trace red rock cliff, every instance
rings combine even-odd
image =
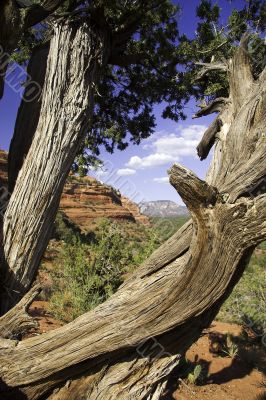
[[[92,177],[78,178],[80,177],[70,176],[64,188],[59,209],[61,211],[83,231],[88,231],[93,229],[100,218],[111,218],[117,220],[123,220],[141,223],[145,225],[149,225],[149,218],[141,214],[138,206],[127,198],[123,196],[112,187],[101,183]],[[7,153],[0,150],[0,185],[7,184]]]
[[[84,231],[91,230],[100,218],[111,218],[117,220],[124,220],[141,223],[142,224],[149,225],[149,219],[145,216],[140,214],[138,206],[123,196],[112,187],[101,183],[92,177],[79,178],[72,176],[70,176],[64,188],[60,204],[60,210],[65,213],[66,216]]]

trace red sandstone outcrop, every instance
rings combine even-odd
[[[110,218],[116,220],[124,220],[134,222],[138,222],[147,225],[149,224],[149,219],[145,216],[140,214],[138,206],[125,197],[122,197],[120,193],[112,187],[101,183],[92,177],[79,178],[74,176],[70,176],[64,188],[60,204],[60,210],[83,231],[87,231],[92,230],[99,219],[104,218]]]
[[[139,206],[128,198],[124,196],[121,197],[122,205],[123,207],[129,210],[134,217],[135,221],[147,226],[151,225],[150,224],[149,218],[145,215],[140,212],[140,210]]]
[[[145,225],[149,225],[149,218],[141,214],[138,206],[127,198],[123,196],[116,190],[112,187],[101,183],[92,177],[87,177],[81,178],[74,176],[70,176],[64,188],[60,204],[59,210],[63,212],[67,217],[71,221],[78,226],[83,232],[93,230],[100,218],[109,218],[117,220],[123,220],[141,223]],[[6,184],[7,180],[7,153],[0,150],[0,184]]]

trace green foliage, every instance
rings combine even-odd
[[[197,8],[197,15],[199,22],[196,31],[195,38],[190,38],[185,35],[180,35],[178,44],[176,50],[176,54],[179,84],[182,90],[178,94],[180,102],[184,106],[189,99],[194,98],[196,101],[204,99],[208,102],[217,97],[228,97],[228,82],[225,73],[214,71],[203,77],[199,80],[196,79],[197,74],[201,67],[194,63],[201,62],[206,63],[223,61],[227,59],[231,58],[244,32],[248,31],[251,35],[249,50],[253,72],[256,78],[265,67],[265,51],[264,40],[262,35],[265,31],[266,18],[265,11],[266,3],[255,0],[238,2],[244,6],[239,10],[235,9],[229,17],[227,23],[221,24],[220,19],[220,9],[217,4],[207,0],[202,0]],[[174,109],[173,107],[167,112],[167,117],[175,118],[171,113]]]
[[[154,230],[157,237],[157,240],[161,243],[165,242],[167,240],[183,225],[189,220],[189,217],[185,216],[181,216],[179,217],[154,217],[151,219],[153,227],[153,231]]]
[[[109,297],[118,287],[122,282],[121,272],[118,267],[121,267],[120,261],[110,252],[110,258],[102,253],[102,249],[104,246],[100,243],[101,248],[97,254],[93,254],[87,246],[76,240],[76,243],[65,245],[54,271],[53,278],[54,284],[52,296],[50,300],[50,308],[56,318],[61,319],[68,322],[87,311],[95,307]]]
[[[156,246],[156,241],[150,230],[144,232],[146,240],[141,243],[133,240],[129,240],[128,227],[117,224],[107,219],[103,219],[95,232],[94,241],[87,244],[81,242],[69,229],[65,234],[67,239],[60,253],[52,273],[53,284],[52,295],[50,299],[50,308],[55,317],[67,322],[72,320],[87,311],[95,307],[113,294],[124,280],[125,276],[133,270],[143,261],[149,256]]]
[[[241,279],[234,289],[231,295],[222,307],[220,312],[218,315],[219,319],[229,322],[235,322],[243,325],[250,329],[253,333],[259,337],[261,337],[266,328],[266,317],[265,308],[266,286],[265,274],[266,252],[266,242],[263,242],[255,251],[248,266]]]
[[[59,211],[57,214],[54,224],[54,228],[53,230],[51,239],[54,239],[62,241],[68,244],[71,244],[77,240],[87,243],[91,243],[95,241],[95,237],[94,232],[82,233],[79,227],[72,222],[67,217],[64,213]]]
[[[233,359],[237,357],[238,355],[239,349],[237,344],[235,343],[234,338],[232,335],[228,334],[226,336],[226,343],[223,348],[222,351],[225,355]]]
[[[197,364],[194,369],[193,371],[188,374],[187,379],[190,384],[196,384],[200,377],[202,373],[202,368],[200,364]]]
[[[77,241],[76,243],[65,245],[59,258],[52,275],[54,284],[52,296],[50,302],[50,308],[56,318],[66,321],[70,321],[87,310],[98,304],[100,300],[97,289],[100,284],[98,276],[94,274],[93,265],[85,245]]]

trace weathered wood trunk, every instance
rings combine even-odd
[[[6,72],[9,62],[9,57],[10,55],[16,47],[21,36],[21,21],[19,11],[15,4],[14,0],[2,0],[0,4],[0,99],[2,98],[4,91],[4,81]]]
[[[2,394],[13,393],[21,398],[34,399],[46,398],[51,400],[76,399],[96,400],[159,399],[165,387],[168,375],[178,363],[179,358],[212,320],[240,277],[255,246],[266,238],[266,199],[265,188],[266,168],[265,164],[266,148],[265,137],[266,69],[257,81],[253,80],[247,55],[247,38],[244,38],[234,58],[227,67],[231,90],[229,99],[221,102],[219,122],[199,145],[199,152],[205,157],[212,143],[216,142],[213,161],[206,182],[200,180],[190,171],[177,164],[170,169],[170,180],[190,210],[193,219],[152,255],[149,260],[134,273],[109,300],[69,324],[49,333],[20,342],[4,340],[0,344],[0,372],[3,383]],[[37,229],[35,241],[46,234],[48,222],[43,219],[46,230],[41,232],[38,223],[32,225],[30,215],[37,216],[32,208],[28,211],[24,203],[34,189],[31,174],[41,183],[41,198],[35,198],[35,207],[41,210],[49,210],[42,213],[43,218],[50,218],[49,200],[42,195],[45,188],[56,183],[44,168],[46,180],[44,185],[32,171],[29,161],[35,156],[31,149],[18,180],[15,190],[19,199],[13,198],[6,215],[7,260],[12,265],[14,288],[21,282],[26,289],[31,280],[32,252],[22,257],[19,249],[25,249],[25,243],[16,229],[18,204],[22,200],[23,213],[27,213],[27,218],[23,216],[23,237],[36,249],[36,244],[32,237]],[[42,151],[47,155],[50,174],[57,167],[55,158],[49,159],[46,144]],[[20,240],[11,243],[11,233]],[[25,182],[32,185],[25,191]],[[61,190],[63,179],[56,188]],[[32,147],[37,146],[36,135]],[[15,215],[12,226],[11,215]],[[57,144],[57,135],[53,140]],[[38,248],[43,249],[39,243]]]
[[[34,49],[27,68],[28,82],[26,86],[22,102],[19,108],[14,131],[9,150],[8,159],[8,189],[11,194],[13,192],[18,174],[28,153],[39,122],[42,99],[42,91],[45,79],[47,61],[49,50],[49,44],[39,46]],[[37,93],[33,93],[35,98],[31,99],[31,93],[33,89],[33,84],[37,89]]]
[[[4,217],[4,249],[6,265],[5,287],[10,295],[5,304],[2,300],[2,310],[5,311],[27,292],[35,276],[40,260],[49,240],[52,226],[64,184],[75,156],[89,127],[90,120],[94,105],[93,103],[94,89],[97,84],[102,66],[108,57],[108,38],[86,23],[78,27],[73,23],[66,23],[57,25],[51,44],[45,82],[43,90],[40,117],[34,138],[22,169],[19,174],[15,188]]]
[[[30,27],[39,23],[46,19],[51,14],[61,5],[64,3],[64,0],[43,0],[35,4],[35,1],[30,1],[25,5],[23,10],[19,8],[18,3],[14,0],[1,0],[0,5],[0,100],[3,96],[4,90],[4,84],[6,73],[11,55],[18,46],[20,40]]]

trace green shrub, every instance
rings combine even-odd
[[[150,255],[154,247],[154,238],[151,233],[149,240],[142,246],[138,244],[138,246],[128,240],[127,232],[123,230],[121,226],[104,218],[99,225],[95,233],[95,242],[89,245],[81,242],[78,238],[72,237],[71,241],[64,244],[61,252],[56,263],[52,274],[53,284],[53,288],[50,303],[50,309],[56,318],[68,322],[87,311],[92,309],[112,295],[116,291],[123,281],[125,274],[135,269],[137,265]]]
[[[239,282],[234,289],[231,295],[222,307],[218,316],[219,319],[227,322],[233,322],[244,325],[252,331],[257,337],[261,337],[266,329],[266,314],[265,310],[266,286],[265,274],[266,254],[266,243],[264,242],[256,249],[245,272]]]
[[[97,305],[101,300],[98,290],[100,278],[94,273],[93,264],[90,253],[88,251],[87,246],[76,239],[75,243],[69,244],[65,244],[63,247],[54,269],[52,276],[54,284],[50,301],[50,309],[56,318],[66,321],[70,321],[86,311]]]
[[[162,243],[169,239],[177,230],[189,220],[189,217],[185,216],[180,216],[178,217],[155,217],[151,218],[152,223],[155,234],[156,233],[158,240]]]

